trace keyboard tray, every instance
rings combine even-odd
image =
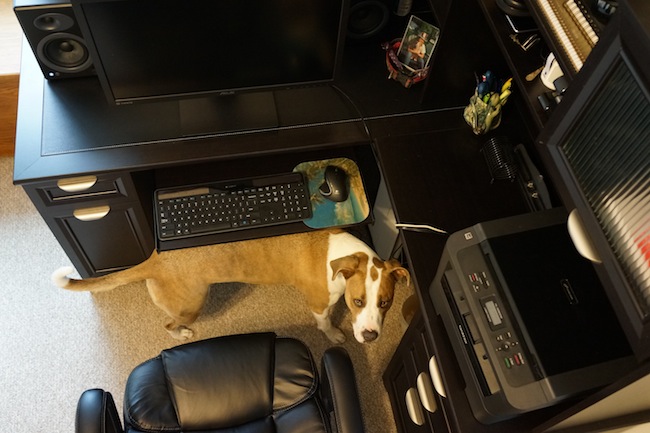
[[[155,217],[157,237],[161,240],[170,240],[221,233],[257,227],[266,227],[301,221],[310,218],[312,214],[308,184],[302,172],[291,172],[276,175],[233,180],[155,191]]]

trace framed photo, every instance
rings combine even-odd
[[[428,67],[429,62],[439,38],[440,29],[428,23],[413,15],[410,19],[401,42],[397,55],[399,60],[403,63],[404,66],[413,71],[424,69]]]

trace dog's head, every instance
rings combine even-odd
[[[409,272],[395,260],[383,261],[375,257],[370,257],[364,253],[356,253],[330,262],[333,272],[333,280],[342,275],[346,279],[345,301],[352,314],[353,329],[356,340],[362,343],[376,340],[380,335],[385,314],[392,307],[395,285],[396,281],[405,280],[407,285],[410,279]]]

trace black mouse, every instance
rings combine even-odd
[[[323,197],[335,202],[341,202],[346,200],[349,194],[348,183],[348,176],[344,170],[339,167],[331,165],[328,165],[324,172],[324,181],[319,188],[319,191]]]

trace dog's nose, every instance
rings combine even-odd
[[[371,342],[378,338],[378,334],[376,331],[372,331],[364,330],[362,333],[362,335],[364,339],[366,342]]]

